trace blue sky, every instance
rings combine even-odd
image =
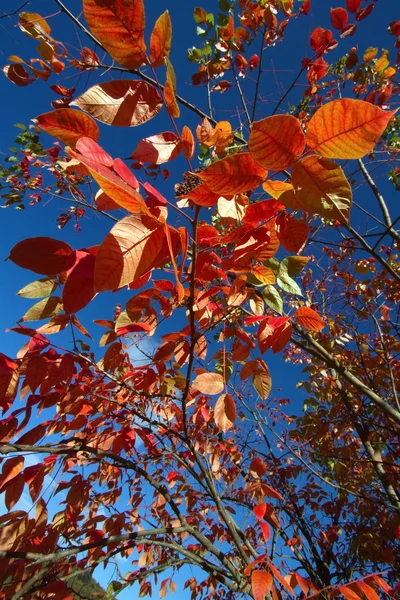
[[[70,223],[62,232],[57,228],[56,217],[70,204],[47,198],[37,205],[18,212],[12,208],[0,211],[0,258],[5,259],[14,245],[25,237],[48,236],[65,240],[75,248],[99,244],[110,229],[111,222],[87,212],[81,224],[82,232],[77,234]],[[300,68],[300,58],[313,55],[307,41],[315,26],[330,28],[329,9],[345,3],[322,0],[311,0],[312,8],[310,15],[290,23],[283,43],[266,51],[263,64],[267,72],[260,91],[266,103],[259,103],[257,118],[268,116],[278,96],[277,81],[281,91],[286,89]],[[56,82],[69,88],[76,84],[75,71],[67,69],[59,78],[51,77],[47,83],[38,81],[26,88],[18,88],[4,77],[0,77],[0,96],[2,100],[2,134],[0,146],[0,159],[8,154],[7,148],[11,146],[18,131],[12,124],[17,123],[29,124],[31,119],[52,109],[49,103],[57,97],[47,86]],[[201,44],[201,39],[196,37],[192,12],[197,3],[173,0],[169,3],[147,1],[147,21],[149,32],[160,13],[169,8],[173,25],[173,37],[171,59],[176,71],[178,93],[207,112],[207,99],[204,90],[191,85],[191,76],[195,68],[185,58],[187,48]],[[6,328],[14,326],[32,303],[15,295],[18,290],[36,278],[34,274],[17,267],[9,261],[0,261],[0,269],[2,286],[0,320],[0,351],[12,357],[26,340],[13,333],[4,333]],[[394,2],[377,2],[373,15],[359,24],[359,30],[355,38],[340,40],[339,48],[325,58],[330,62],[345,54],[356,42],[361,55],[368,45],[389,49],[392,59],[396,55],[393,47],[394,37],[385,32],[388,24],[397,17]],[[100,144],[114,157],[127,157],[134,149],[141,138],[172,129],[167,115],[163,112],[146,125],[128,130],[114,129],[101,124]],[[16,54],[27,60],[37,56],[35,48],[36,42],[25,37],[15,26],[15,17],[0,20],[0,61],[2,66],[6,64],[8,55]],[[102,294],[77,316],[93,335],[95,345],[104,331],[91,323],[92,319],[111,318],[114,304],[126,302],[133,292],[121,292],[116,296],[109,293]],[[268,355],[267,360],[273,376],[274,388],[283,388],[279,395],[287,395],[299,406],[300,395],[295,386],[300,375],[299,370],[287,365],[279,358]],[[48,19],[54,38],[68,43],[68,48],[78,49],[91,43],[65,17],[53,16]],[[236,117],[237,96],[233,89],[222,95],[213,94],[212,99],[217,120],[233,119],[234,125],[238,123]],[[186,169],[185,161],[180,158],[166,165],[172,174],[165,183],[154,183],[168,199],[173,200],[173,187]],[[44,17],[55,14],[58,9],[53,0],[33,0],[24,9],[39,13]],[[78,89],[79,94],[96,82],[109,80],[112,75],[84,74]],[[199,118],[183,108],[178,126],[188,125],[193,131],[199,122]],[[217,1],[207,0],[198,4],[208,11],[217,11]],[[298,101],[301,93],[297,88],[281,110],[287,110],[290,103]],[[81,3],[76,0],[66,0],[67,6],[77,14]],[[50,147],[55,140],[43,134],[41,138],[45,147]],[[56,343],[69,344],[69,337],[65,333],[57,338]],[[135,590],[121,594],[121,599],[136,598]],[[10,10],[10,3],[3,0],[0,4],[0,11]],[[100,582],[105,586],[107,578],[96,574]],[[250,92],[253,83],[245,82],[245,90]],[[168,325],[169,331],[177,324],[172,321]],[[156,335],[156,341],[163,332],[161,328]],[[255,48],[248,53],[248,57],[259,49]]]

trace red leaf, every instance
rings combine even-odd
[[[265,600],[265,596],[269,593],[272,587],[273,582],[273,578],[271,574],[264,570],[256,570],[252,572],[251,579],[252,591],[254,600]]]
[[[0,492],[6,485],[6,484],[16,477],[21,471],[24,465],[24,457],[20,456],[17,456],[6,460],[3,465],[2,470],[0,481]]]
[[[375,4],[370,4],[365,8],[358,11],[357,12],[355,16],[356,21],[358,22],[364,19],[369,16],[369,15],[375,7]]]
[[[271,317],[261,322],[257,335],[260,351],[263,353],[271,347],[274,354],[282,350],[290,340],[292,332],[292,326],[290,321],[290,317]]]
[[[181,147],[181,141],[174,132],[165,132],[163,133],[146,138],[140,141],[130,158],[131,158],[140,162],[147,162],[159,165],[174,159],[179,155]]]
[[[343,7],[339,7],[335,9],[331,8],[330,13],[330,17],[332,25],[335,29],[342,30],[346,26],[348,19],[348,13]]]
[[[68,275],[63,292],[63,303],[64,309],[67,314],[72,314],[77,312],[86,306],[94,297],[96,293],[94,287],[94,274],[96,258],[93,254],[82,252],[80,258]]]
[[[265,475],[267,471],[267,467],[263,460],[259,457],[256,457],[252,459],[252,460],[249,467],[250,473],[255,477],[261,478]]]
[[[266,503],[261,503],[253,508],[253,511],[256,517],[259,521],[263,519],[266,511],[267,506]]]
[[[304,306],[296,310],[294,316],[300,325],[305,329],[309,331],[319,331],[323,329],[326,325],[325,321],[312,309],[308,307]]]
[[[291,214],[289,215],[280,215],[276,221],[277,229],[277,237],[284,248],[289,252],[299,253],[307,241],[309,229],[307,223],[303,220],[296,220],[294,216]]]
[[[35,124],[39,126],[42,130],[63,142],[67,145],[74,147],[79,139],[84,136],[94,140],[98,140],[100,132],[98,127],[94,120],[89,116],[79,111],[68,108],[60,108],[60,109],[40,115],[34,120]]]
[[[264,200],[259,202],[255,202],[247,206],[245,214],[243,220],[242,218],[243,223],[251,225],[257,225],[263,221],[269,221],[273,219],[279,212],[285,208],[283,204],[275,200]]]
[[[348,11],[353,13],[357,12],[361,4],[361,1],[363,0],[346,0],[346,6],[348,10]]]
[[[117,335],[120,336],[124,335],[128,333],[141,333],[150,331],[151,327],[148,323],[142,322],[144,323],[132,323],[122,327],[117,328],[116,331]]]
[[[270,530],[268,524],[264,522],[261,522],[260,525],[261,530],[262,530],[265,541],[268,542],[268,541],[270,537]]]
[[[9,259],[20,267],[31,270],[36,273],[52,276],[67,270],[71,268],[75,262],[75,252],[68,244],[62,241],[46,237],[27,238],[16,244],[13,248],[10,253]]]
[[[76,144],[76,150],[81,154],[92,160],[94,162],[107,167],[113,167],[113,160],[111,156],[98,144],[92,139],[88,137],[81,137]]]

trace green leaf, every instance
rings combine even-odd
[[[57,314],[61,312],[63,308],[62,299],[55,296],[51,296],[40,301],[32,306],[25,314],[21,319],[21,321],[32,321],[41,320]]]
[[[285,291],[292,294],[302,296],[301,290],[295,280],[290,277],[286,271],[280,272],[277,278],[277,283],[280,288]]]
[[[228,359],[224,359],[226,360],[224,361],[221,359],[216,362],[215,367],[215,371],[220,374],[224,377],[225,381],[228,381],[233,372],[233,366],[232,362]]]
[[[52,294],[56,287],[56,283],[53,279],[49,278],[42,278],[30,283],[23,288],[17,292],[17,295],[22,297],[29,298],[41,298],[46,297]]]
[[[279,274],[280,266],[280,265],[279,261],[275,258],[270,258],[263,263],[266,267],[270,268],[277,276]]]
[[[266,285],[262,293],[263,298],[267,305],[281,315],[283,314],[283,301],[278,291],[274,286],[270,285]]]
[[[289,256],[284,259],[280,264],[279,275],[281,275],[285,271],[290,277],[294,277],[300,273],[308,261],[310,257],[298,256]]]

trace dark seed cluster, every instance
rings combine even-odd
[[[174,188],[176,197],[187,196],[193,189],[202,183],[202,181],[195,173],[189,172],[185,172],[183,176],[185,181],[177,183]],[[202,169],[196,169],[196,172],[200,172]]]

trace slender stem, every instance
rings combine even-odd
[[[266,30],[266,25],[265,25],[262,33],[261,42],[259,61],[257,77],[254,97],[252,113],[251,118],[251,122],[253,123],[255,117],[258,98],[258,94],[262,71],[263,56],[264,46],[264,41]]]

